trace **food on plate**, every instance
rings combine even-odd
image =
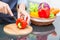
[[[54,8],[50,8],[50,13],[53,9],[54,11]]]
[[[53,13],[50,13],[50,18],[54,18],[55,17]]]
[[[39,12],[30,12],[30,16],[35,18],[39,18],[38,13]]]
[[[56,8],[55,9],[51,11],[54,15],[55,15],[60,12],[60,10]]]
[[[38,4],[36,2],[35,4],[33,3],[28,4],[31,6],[29,8],[30,12],[37,12],[38,10]]]
[[[29,7],[30,13],[31,18],[32,17],[39,18],[38,13],[38,4],[37,3],[33,4],[35,3],[30,3],[30,9]]]

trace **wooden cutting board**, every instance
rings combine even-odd
[[[30,26],[28,26],[24,29],[19,29],[14,22],[13,24],[9,24],[5,26],[4,27],[3,29],[5,33],[12,35],[26,35],[32,32],[33,28]]]

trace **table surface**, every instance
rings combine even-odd
[[[39,26],[41,27],[31,24],[30,24],[33,28],[33,32],[27,35],[23,35],[29,37],[26,39],[29,40],[28,38],[32,38],[30,40],[34,40],[33,39],[36,40],[36,37],[38,35],[43,37],[46,36],[47,38],[47,40],[59,40],[60,38],[60,30],[59,32],[60,27],[60,23],[59,20],[60,22],[60,17],[58,16],[54,22],[53,23],[53,24],[46,26]],[[18,35],[20,36],[10,35],[6,34],[3,30],[4,25],[2,24],[0,24],[0,40],[6,40],[4,39],[9,40],[17,40],[19,38],[24,37],[22,36]],[[54,36],[50,34],[54,32],[58,33],[56,34],[58,35],[54,37]],[[35,39],[34,39],[34,38],[35,38]]]

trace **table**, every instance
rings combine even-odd
[[[28,35],[20,36],[10,35],[6,34],[3,30],[4,24],[0,24],[0,40],[23,40],[21,39],[28,40],[60,40],[60,30],[59,32],[60,27],[60,23],[59,20],[60,22],[60,17],[58,16],[54,22],[52,22],[54,23],[48,26],[42,26],[44,27],[40,26],[42,27],[37,27],[36,25],[30,24],[33,28],[33,32]],[[57,33],[57,36],[53,37],[55,36],[51,35],[54,31],[55,32]]]

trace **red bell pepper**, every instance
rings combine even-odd
[[[39,17],[42,18],[49,18],[50,12],[50,8],[48,4],[46,3],[41,3],[39,6],[38,11]]]
[[[50,12],[49,10],[45,10],[41,9],[41,10],[42,11],[38,10],[39,17],[42,18],[49,18]]]
[[[18,28],[22,29],[26,28],[27,24],[27,21],[24,20],[20,18],[16,20],[16,24]]]

